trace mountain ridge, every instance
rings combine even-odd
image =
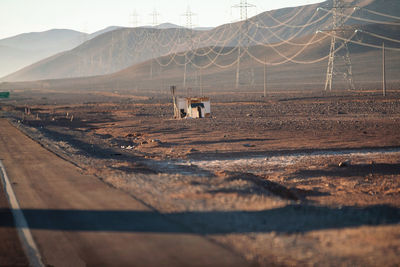
[[[260,43],[275,43],[313,34],[318,30],[330,28],[329,14],[317,8],[329,8],[333,1],[326,1],[321,3],[297,7],[280,9],[264,12],[251,18],[246,22],[240,22],[225,24],[207,31],[190,30],[182,27],[162,29],[141,27],[135,28],[120,28],[96,37],[71,50],[25,68],[1,79],[5,81],[20,81],[27,80],[60,79],[70,77],[80,77],[110,74],[145,61],[172,53],[181,53],[193,49],[198,49],[202,47],[219,46],[224,47],[245,46],[251,46]],[[382,10],[391,14],[400,11],[400,5],[394,0],[354,0],[353,5],[375,8],[385,4]],[[244,38],[241,31],[245,27],[249,27],[248,36]],[[195,41],[195,46],[187,41],[188,36],[192,36]],[[276,17],[289,26],[278,26]],[[349,24],[366,24],[361,21],[349,20]],[[356,10],[354,15],[362,15],[362,10]],[[308,25],[299,29],[296,25]],[[243,39],[248,41],[239,41]]]

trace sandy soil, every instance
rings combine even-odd
[[[94,174],[115,187],[127,192],[175,220],[238,252],[249,260],[263,266],[276,265],[323,265],[329,266],[380,265],[395,266],[400,264],[400,154],[400,94],[392,92],[385,99],[376,92],[349,92],[332,94],[290,92],[271,94],[265,99],[255,95],[212,95],[212,118],[197,120],[171,120],[172,106],[167,99],[106,96],[108,100],[99,98],[92,102],[71,101],[67,103],[52,99],[42,99],[38,93],[30,99],[21,99],[2,107],[4,115],[9,117],[18,127],[47,148],[81,167],[84,172]]]

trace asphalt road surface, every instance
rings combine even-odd
[[[79,168],[51,153],[23,134],[4,119],[0,119],[0,159],[4,165],[22,211],[26,219],[44,264],[55,266],[248,266],[243,258],[197,234],[193,233],[186,227],[170,220],[127,194],[109,186],[95,177],[82,174]],[[13,264],[6,255],[18,255],[19,261],[14,264],[25,265],[26,261],[18,245],[16,232],[9,211],[4,208],[4,198],[1,206],[3,215],[9,219],[0,221],[0,233],[5,233],[0,239],[7,239],[10,245],[1,248],[0,259],[5,263]]]

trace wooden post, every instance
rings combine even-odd
[[[386,64],[385,48],[385,44],[383,42],[382,49],[382,78],[383,78],[382,82],[383,96],[386,96],[386,68],[385,64]]]
[[[153,79],[153,60],[154,56],[151,60],[150,65],[150,79]]]
[[[202,70],[200,67],[200,75],[199,79],[200,85],[201,96],[204,96],[203,88],[202,77]]]
[[[267,57],[265,56],[264,71],[264,98],[266,98],[267,92],[267,80],[266,82],[267,76],[267,72],[266,74],[267,68],[266,63],[267,61]]]
[[[176,86],[171,86],[170,88],[173,99],[174,116],[174,118],[177,118],[178,117],[177,108],[176,98],[175,96],[176,90]]]
[[[183,84],[183,88],[187,87],[186,86],[186,81],[187,65],[187,52],[185,55],[184,69]]]
[[[238,47],[238,59],[236,71],[236,79],[235,86],[237,90],[239,88],[240,80],[240,69],[241,53],[241,49],[240,45],[241,45],[239,42]]]

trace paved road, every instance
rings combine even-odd
[[[28,262],[26,258],[18,237],[16,229],[13,226],[13,216],[8,206],[8,202],[3,190],[2,183],[0,183],[0,222],[3,224],[11,224],[11,226],[0,227],[0,266],[28,266]]]
[[[107,185],[94,177],[82,174],[78,168],[46,150],[20,132],[5,120],[0,119],[0,157],[6,169],[22,210],[25,216],[44,263],[53,266],[211,266],[244,266],[248,265],[243,259],[230,251],[209,241],[202,236],[191,233],[187,228],[167,220],[162,216],[128,195]],[[10,227],[6,222],[2,222],[0,228]]]

